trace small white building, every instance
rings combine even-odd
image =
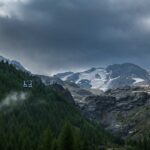
[[[24,81],[23,83],[23,87],[26,88],[32,88],[33,87],[33,83],[31,79],[30,81]]]

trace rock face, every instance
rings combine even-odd
[[[66,81],[76,83],[80,88],[89,89],[99,89],[105,91],[109,89],[122,88],[126,86],[143,86],[150,85],[150,76],[148,72],[144,69],[134,64],[129,63],[125,63],[123,64],[119,64],[111,65],[105,68],[92,68],[83,72],[79,72],[75,73],[72,72],[60,73],[54,76]]]
[[[85,116],[91,120],[101,124],[108,130],[123,137],[133,136],[145,130],[145,131],[150,129],[150,124],[149,126],[150,120],[149,121],[150,113],[150,97],[149,92],[144,89],[137,90],[131,88],[127,89],[123,89],[109,90],[111,91],[105,93],[98,96],[90,96],[85,99],[86,104],[81,108],[82,111]],[[145,124],[142,123],[144,122]]]

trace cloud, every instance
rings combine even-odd
[[[0,16],[2,17],[6,17],[10,18],[14,16],[20,17],[19,16],[19,6],[21,6],[21,5],[29,3],[30,0],[0,0]]]
[[[72,70],[86,68],[90,66],[101,66],[113,63],[128,61],[140,64],[148,68],[149,62],[148,56],[150,56],[149,47],[150,49],[149,39],[150,33],[145,32],[145,29],[149,30],[149,23],[148,19],[150,16],[150,12],[149,8],[150,4],[148,0],[103,0],[61,0],[62,1],[54,0],[38,0],[18,1],[20,0],[7,1],[1,0],[0,23],[0,52],[8,57],[19,60],[27,67],[37,73],[45,73],[45,74],[67,70]]]
[[[26,100],[28,97],[29,96],[28,93],[22,92],[13,92],[9,94],[5,97],[6,98],[2,100],[0,104],[0,108],[8,106],[11,106],[17,104],[19,102]]]

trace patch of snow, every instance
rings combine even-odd
[[[92,72],[88,73],[84,72],[80,73],[79,78],[76,82],[77,85],[81,80],[89,80],[91,83],[92,87],[90,88],[94,89],[99,88],[103,85],[104,85],[107,80],[107,77],[108,75],[105,69],[97,69]],[[101,78],[96,78],[96,75],[99,75],[100,77]]]
[[[135,81],[134,84],[136,84],[144,81],[144,79],[140,78],[131,78]]]
[[[67,75],[64,77],[60,79],[63,81],[65,81],[74,73]]]
[[[79,75],[79,79],[75,81],[77,82],[74,83],[78,84],[81,83],[82,80],[85,80],[85,83],[87,79],[87,83],[89,80],[91,87],[91,89],[99,89],[103,91],[105,91],[109,89],[109,84],[110,86],[111,82],[119,78],[120,77],[113,78],[111,79],[110,77],[111,73],[109,73],[105,70],[107,69],[102,68],[98,68],[93,71],[89,72],[85,71],[86,72],[80,72]],[[70,74],[68,75],[63,78],[60,78],[64,81],[66,81],[68,77],[72,76],[74,74]],[[97,77],[98,76],[100,77]]]
[[[106,91],[109,89],[109,84],[110,86],[111,82],[121,77],[119,76],[115,78],[110,79],[112,78],[109,78],[109,79],[103,86],[98,89],[100,89],[105,92]]]

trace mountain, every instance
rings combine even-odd
[[[101,127],[85,118],[81,113],[77,106],[74,104],[74,100],[69,91],[63,88],[62,86],[55,83],[50,85],[45,86],[42,82],[40,78],[36,76],[17,69],[11,64],[1,61],[0,64],[0,138],[0,150],[8,150],[12,149],[21,150],[26,150],[24,149],[32,150],[36,149],[39,150],[48,150],[46,149],[54,150],[57,146],[60,148],[56,150],[62,150],[66,149],[73,150],[79,149],[80,150],[96,150],[100,147],[104,149],[106,147],[120,147],[121,140],[109,134],[105,131]],[[32,88],[23,88],[23,81],[29,81],[32,80],[33,86]],[[50,146],[56,147],[54,149]],[[73,148],[70,148],[70,144]]]
[[[149,134],[149,129],[150,92],[150,88],[145,86],[143,87],[125,87],[114,89],[110,89],[105,92],[103,92],[98,89],[82,89],[80,86],[73,82],[63,81],[56,76],[51,77],[40,75],[33,75],[16,68],[14,65],[4,60],[0,62],[0,141],[0,149],[4,150],[15,149],[24,150],[26,149],[31,150],[35,149],[42,150],[50,149],[51,150],[62,150],[70,148],[70,142],[72,146],[70,150],[75,150],[77,149],[82,150],[86,149],[91,150],[103,149],[132,150],[138,149],[143,150],[149,150],[149,145],[150,141]],[[97,70],[106,71],[106,75],[108,74],[110,78],[117,78],[118,74],[124,77],[129,76],[133,77],[137,76],[142,79],[149,80],[149,76],[145,70],[133,64],[126,64],[124,65],[115,65],[107,67],[106,69],[102,68],[93,68],[84,72],[86,74],[94,74]],[[22,82],[32,80],[33,84],[33,88],[24,88]],[[120,137],[125,138],[126,145],[123,146],[123,142]],[[129,69],[127,71],[122,72],[122,67]],[[115,135],[113,136],[104,130],[104,128]],[[101,75],[96,75],[97,79]],[[66,73],[69,75],[74,73]],[[119,139],[115,137],[119,135]],[[63,143],[65,147],[62,149]]]
[[[2,62],[2,61],[6,63],[7,61],[7,63],[12,65],[18,70],[22,70],[20,71],[31,73],[23,67],[20,63],[20,62],[14,60],[10,60],[2,56],[0,56],[0,62]]]
[[[148,86],[150,83],[150,76],[148,72],[144,69],[134,64],[130,63],[126,63],[122,64],[117,64],[111,65],[105,68],[92,68],[83,72],[79,72],[75,73],[71,72],[63,73],[56,74],[55,77],[57,77],[63,80],[64,81],[74,82],[75,83],[82,88],[87,89],[99,89],[103,91],[105,91],[109,89],[120,88],[127,86]]]
[[[124,138],[129,138],[138,137],[142,133],[148,133],[149,129],[149,121],[150,95],[149,96],[150,90],[149,86],[140,86],[143,85],[149,84],[149,75],[147,71],[136,65],[128,63],[118,65],[109,65],[106,69],[102,68],[93,68],[81,73],[77,73],[73,74],[73,72],[67,73],[68,78],[70,75],[71,79],[75,79],[79,75],[80,77],[86,74],[86,78],[93,80],[96,74],[100,73],[97,77],[101,75],[103,77],[108,75],[110,79],[115,78],[117,80],[113,80],[110,85],[114,87],[120,87],[118,88],[113,88],[103,92],[97,89],[82,88],[79,84],[74,83],[73,80],[61,81],[61,85],[66,89],[69,89],[74,100],[77,105],[85,117],[89,119],[93,122],[103,125],[104,128],[113,134],[118,135]],[[60,80],[57,79],[62,75],[60,74],[57,76],[52,77],[54,78],[49,78],[50,81],[55,79],[56,82]],[[62,79],[66,78],[64,73]],[[116,78],[120,75],[120,79]],[[126,84],[130,82],[131,84]],[[129,87],[128,85],[133,85]],[[144,125],[141,124],[144,122]],[[103,69],[103,74],[102,72]]]

